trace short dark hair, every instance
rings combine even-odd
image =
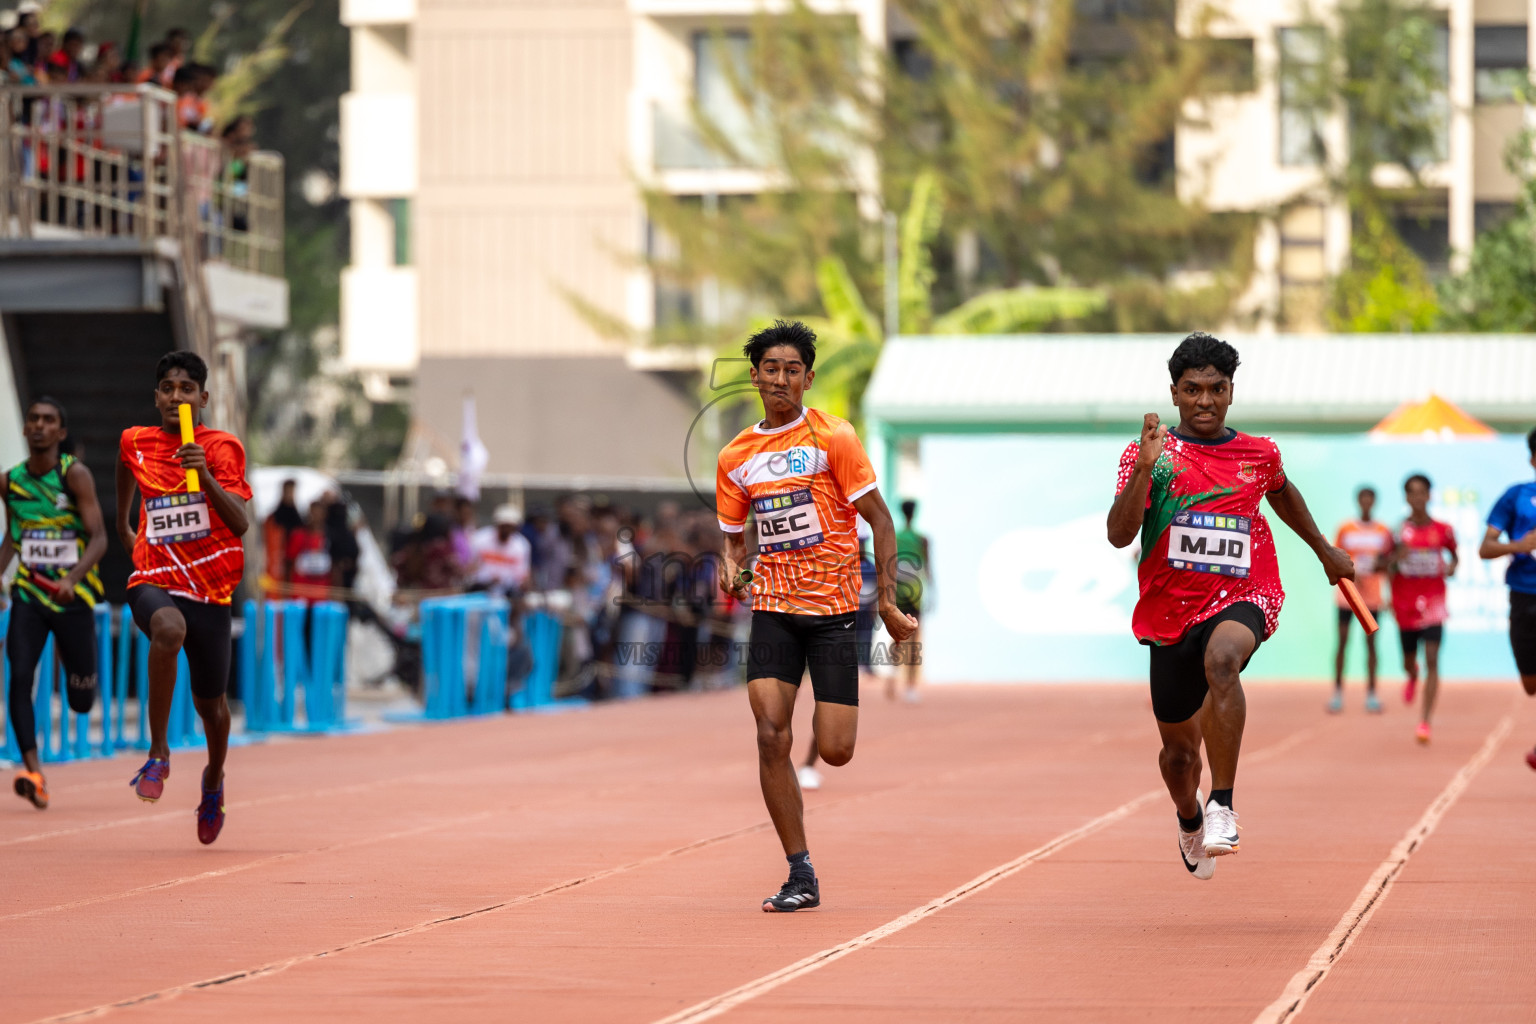
[[[1198,370],[1210,365],[1229,379],[1235,377],[1235,372],[1240,362],[1237,350],[1229,344],[1205,332],[1196,331],[1190,334],[1178,345],[1168,362],[1168,366],[1172,381],[1176,384],[1187,370]]]
[[[900,508],[905,518],[909,520],[913,518],[916,512],[917,504],[915,500],[908,499],[901,502]]]
[[[1404,483],[1404,490],[1406,491],[1408,487],[1416,481],[1423,483],[1426,490],[1432,490],[1432,484],[1430,478],[1426,475],[1422,473],[1415,473],[1407,477]]]
[[[148,49],[148,54],[151,59],[158,57],[169,57],[173,55],[173,47],[167,43],[161,42],[153,45]]]
[[[74,41],[84,42],[85,36],[83,32],[77,28],[72,27],[65,32],[62,38],[63,44],[67,44]]]
[[[67,429],[68,425],[68,416],[64,404],[52,396],[44,395],[36,398],[27,406],[28,411],[35,405],[44,404],[51,406],[56,410],[60,422],[60,426]]]
[[[770,326],[759,331],[750,337],[743,347],[743,354],[748,357],[753,367],[758,367],[765,352],[774,346],[789,345],[796,348],[808,371],[813,367],[816,353],[816,334],[802,322],[778,319]]]
[[[1378,496],[1373,486],[1365,485],[1358,488],[1356,496],[1358,498],[1368,494],[1374,498]]]
[[[172,82],[172,86],[190,86],[195,78],[195,74],[191,66],[187,65],[182,65],[176,69],[173,75]]]
[[[202,388],[206,389],[208,370],[206,363],[194,352],[183,350],[169,352],[159,360],[156,367],[156,385],[167,377],[172,370],[181,369]]]
[[[1536,428],[1533,428],[1527,436],[1527,442],[1529,450],[1533,457],[1536,457]]]
[[[180,27],[172,27],[166,33],[165,39],[168,41],[175,38],[181,38],[190,39],[190,34],[186,28]]]

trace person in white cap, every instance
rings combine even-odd
[[[500,595],[517,594],[526,586],[531,570],[531,545],[520,530],[523,520],[522,512],[515,504],[503,504],[493,512],[493,525],[482,528],[474,534],[471,544],[475,564],[473,586]]]

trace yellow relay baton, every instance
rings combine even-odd
[[[194,443],[194,431],[192,411],[190,404],[184,403],[178,406],[181,440],[183,445]],[[200,485],[198,475],[194,469],[186,470],[188,493],[200,492]]]

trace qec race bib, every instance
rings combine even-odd
[[[803,549],[821,543],[824,539],[822,524],[810,489],[806,488],[785,493],[752,499],[757,522],[759,551],[773,552]]]

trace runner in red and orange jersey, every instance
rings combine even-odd
[[[1239,357],[1232,345],[1199,331],[1186,337],[1170,357],[1171,394],[1180,417],[1177,428],[1162,427],[1156,413],[1145,414],[1140,441],[1129,444],[1121,457],[1117,493],[1107,519],[1108,538],[1115,547],[1126,547],[1140,535],[1139,596],[1131,624],[1137,639],[1150,647],[1151,702],[1163,744],[1158,763],[1179,819],[1178,845],[1186,870],[1197,879],[1211,878],[1215,857],[1238,852],[1239,844],[1232,794],[1247,710],[1239,675],[1261,643],[1275,631],[1284,597],[1272,532],[1260,509],[1263,501],[1316,553],[1330,583],[1356,575],[1350,557],[1323,538],[1297,487],[1285,474],[1278,446],[1271,439],[1244,434],[1225,426]],[[1210,763],[1212,791],[1203,809],[1200,789],[1202,741]]]
[[[201,426],[201,415],[208,402],[206,364],[194,353],[179,351],[164,355],[156,369],[155,404],[162,420],[158,426],[130,428],[122,434],[116,480],[118,529],[125,545],[131,550],[135,569],[127,584],[135,624],[150,638],[148,714],[151,731],[150,757],[131,782],[138,796],[148,802],[160,799],[169,770],[168,721],[176,682],[178,653],[186,650],[193,701],[204,725],[209,756],[197,818],[199,840],[205,844],[215,841],[224,822],[223,774],[230,724],[226,692],[230,664],[231,598],[244,570],[244,554],[240,539],[249,526],[246,504],[252,493],[245,476],[245,450],[234,435]],[[181,443],[178,407],[186,404],[194,409],[194,443]],[[129,525],[136,489],[143,494],[136,534]],[[199,491],[188,490],[188,470],[197,472]]]
[[[1357,568],[1356,584],[1364,602],[1373,615],[1380,616],[1383,569],[1394,545],[1391,529],[1371,517],[1376,497],[1374,488],[1362,487],[1356,495],[1360,516],[1341,525],[1334,545],[1349,554]],[[1354,615],[1341,591],[1337,591],[1338,621],[1338,641],[1334,693],[1327,707],[1330,713],[1341,713],[1344,707],[1342,693],[1346,646]],[[1370,713],[1381,713],[1382,707],[1376,693],[1378,661],[1374,633],[1365,635],[1367,649],[1367,694],[1364,708]]]
[[[1418,676],[1417,648],[1423,641],[1426,667],[1420,722],[1415,735],[1422,745],[1430,742],[1432,717],[1439,689],[1438,656],[1443,638],[1443,624],[1448,617],[1446,579],[1453,575],[1458,565],[1457,543],[1451,525],[1431,519],[1427,510],[1432,484],[1427,476],[1417,473],[1408,478],[1403,491],[1411,513],[1399,530],[1389,568],[1393,613],[1397,622],[1407,678],[1404,690],[1404,702],[1412,705],[1417,688]]]
[[[802,323],[779,321],[746,342],[751,380],[760,393],[765,418],[743,431],[720,452],[715,497],[725,539],[720,566],[721,588],[745,598],[746,588],[737,575],[746,558],[744,530],[749,513],[757,520],[758,552],[751,583],[753,610],[748,677],[749,698],[757,726],[760,782],[766,804],[790,864],[789,881],[761,904],[764,911],[786,912],[819,906],[819,887],[806,845],[801,794],[791,760],[791,718],[802,675],[809,669],[815,700],[814,733],[821,758],[834,767],[846,764],[853,755],[857,728],[858,664],[855,624],[861,580],[855,511],[873,530],[880,616],[897,644],[911,636],[917,624],[896,605],[896,537],[891,515],[878,490],[874,470],[849,422],[803,405],[803,396],[814,380],[815,334]]]

